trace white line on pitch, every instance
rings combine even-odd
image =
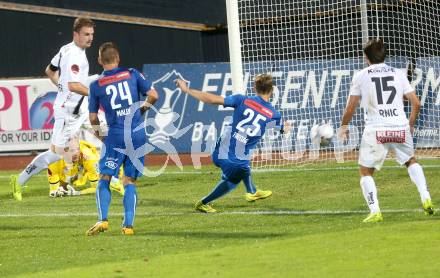
[[[309,171],[313,172],[318,171],[316,172],[323,171],[339,171],[356,170],[359,168],[356,166],[336,167],[314,168],[302,168],[301,166],[297,166],[293,168],[282,168],[264,169],[256,168],[251,171],[255,173],[276,172],[309,172]],[[198,170],[194,171],[166,171],[161,175],[165,175],[169,174],[171,175],[190,174],[206,174],[209,172],[216,173],[220,173],[220,170],[216,169],[206,170],[202,171]],[[393,165],[395,166],[383,166],[382,169],[404,169],[404,166]],[[422,165],[423,168],[431,168],[435,169],[440,168],[440,164],[438,165]],[[0,175],[0,179],[8,179],[11,177],[8,175]],[[44,178],[47,176],[44,174],[39,174],[33,177]]]
[[[358,170],[359,166],[350,166],[334,167],[312,168],[303,168],[300,166],[298,166],[294,168],[283,168],[263,169],[256,168],[258,169],[252,169],[252,172],[298,172],[317,171],[339,171],[354,170]],[[395,165],[391,165],[389,166],[383,166],[382,169],[405,169],[405,167],[403,166]],[[440,165],[422,165],[423,168],[440,168]]]
[[[361,214],[365,214],[369,212],[366,210],[310,210],[306,211],[296,210],[281,210],[277,211],[239,211],[221,212],[213,214],[214,215],[286,215],[338,215]],[[59,218],[68,217],[93,217],[98,215],[95,213],[38,213],[26,214],[6,213],[4,214],[0,214],[0,218],[8,218],[31,217],[61,217]],[[143,213],[138,213],[137,216],[153,216],[151,217],[160,216],[171,216],[194,215],[207,215],[202,213],[192,212],[177,212],[151,213],[145,212]],[[391,209],[387,210],[382,210],[383,213],[405,213],[422,212],[422,209]],[[110,216],[123,216],[123,213],[110,213]]]

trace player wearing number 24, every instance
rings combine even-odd
[[[377,222],[383,219],[380,211],[376,186],[373,177],[375,169],[380,170],[389,150],[394,150],[397,162],[406,166],[410,177],[417,187],[425,214],[434,215],[434,211],[423,170],[414,157],[414,150],[412,134],[420,108],[420,103],[404,72],[385,64],[386,50],[383,41],[379,39],[371,39],[365,45],[364,52],[368,66],[354,75],[347,105],[343,116],[339,135],[340,139],[345,139],[348,134],[348,125],[360,101],[365,113],[365,126],[359,151],[360,183],[365,199],[370,210],[369,216],[363,222]],[[411,113],[408,121],[404,109],[404,98],[411,103]]]
[[[245,196],[247,201],[253,201],[269,197],[273,193],[270,191],[258,190],[253,184],[251,178],[250,159],[252,155],[252,151],[267,129],[274,128],[283,132],[284,125],[281,122],[281,115],[271,104],[269,100],[272,95],[273,88],[272,77],[267,74],[256,75],[254,87],[257,94],[256,96],[246,96],[239,94],[235,94],[225,98],[217,95],[189,88],[185,81],[179,79],[175,81],[177,86],[184,92],[205,103],[234,108],[233,121],[231,125],[224,130],[217,142],[212,156],[212,160],[216,166],[221,168],[222,172],[221,179],[213,191],[195,204],[195,210],[206,213],[212,213],[216,212],[211,203],[213,201],[223,196],[235,188],[243,180],[247,192]]]
[[[158,100],[157,92],[143,75],[136,70],[119,67],[119,50],[111,41],[100,45],[98,60],[104,70],[99,79],[90,85],[89,106],[89,117],[97,136],[103,140],[103,146],[99,163],[100,178],[96,192],[96,200],[99,216],[98,222],[87,231],[86,235],[95,235],[106,230],[108,226],[108,214],[111,198],[109,186],[111,177],[117,175],[122,164],[124,168],[124,174],[122,179],[125,190],[123,201],[124,209],[123,234],[133,235],[133,226],[137,202],[136,179],[143,174],[144,156],[137,157],[136,150],[143,148],[147,137],[143,129],[137,130],[144,120],[143,113]],[[100,123],[97,115],[100,105],[104,110],[107,123],[109,127],[108,134],[104,139],[100,129]],[[141,95],[147,97],[139,109],[135,109],[141,100]],[[123,153],[118,151],[122,149]]]

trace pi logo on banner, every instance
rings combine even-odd
[[[58,93],[52,91],[38,97],[32,104],[29,110],[30,122],[32,129],[49,129],[53,128],[54,120],[54,115],[53,104]]]
[[[145,130],[146,134],[149,138],[149,142],[158,149],[166,153],[178,166],[181,165],[180,158],[178,157],[176,148],[172,144],[171,139],[178,139],[192,128],[192,124],[183,128],[182,127],[185,111],[187,103],[188,95],[182,92],[181,89],[176,87],[174,80],[179,79],[185,80],[189,86],[189,81],[184,78],[180,73],[175,70],[172,71],[167,73],[152,83],[153,86],[161,97],[155,105],[153,105],[159,109],[154,108],[147,111]]]

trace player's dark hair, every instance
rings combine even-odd
[[[382,63],[385,61],[386,55],[386,51],[384,43],[382,39],[370,39],[365,45],[363,49],[364,53],[370,62],[370,63],[375,64]]]
[[[73,25],[73,31],[79,33],[82,27],[95,27],[95,25],[94,21],[88,18],[78,17],[80,18],[76,18]]]
[[[119,56],[119,51],[116,45],[112,42],[104,42],[99,48],[100,60],[102,64],[111,64],[117,62],[118,62]]]
[[[273,80],[271,75],[269,74],[260,74],[255,77],[255,88],[258,94],[268,94],[272,92],[273,88]]]

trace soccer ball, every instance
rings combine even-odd
[[[326,123],[319,126],[318,131],[320,139],[320,145],[323,146],[328,146],[331,142],[332,139],[334,135],[334,130],[332,126],[330,124]]]

